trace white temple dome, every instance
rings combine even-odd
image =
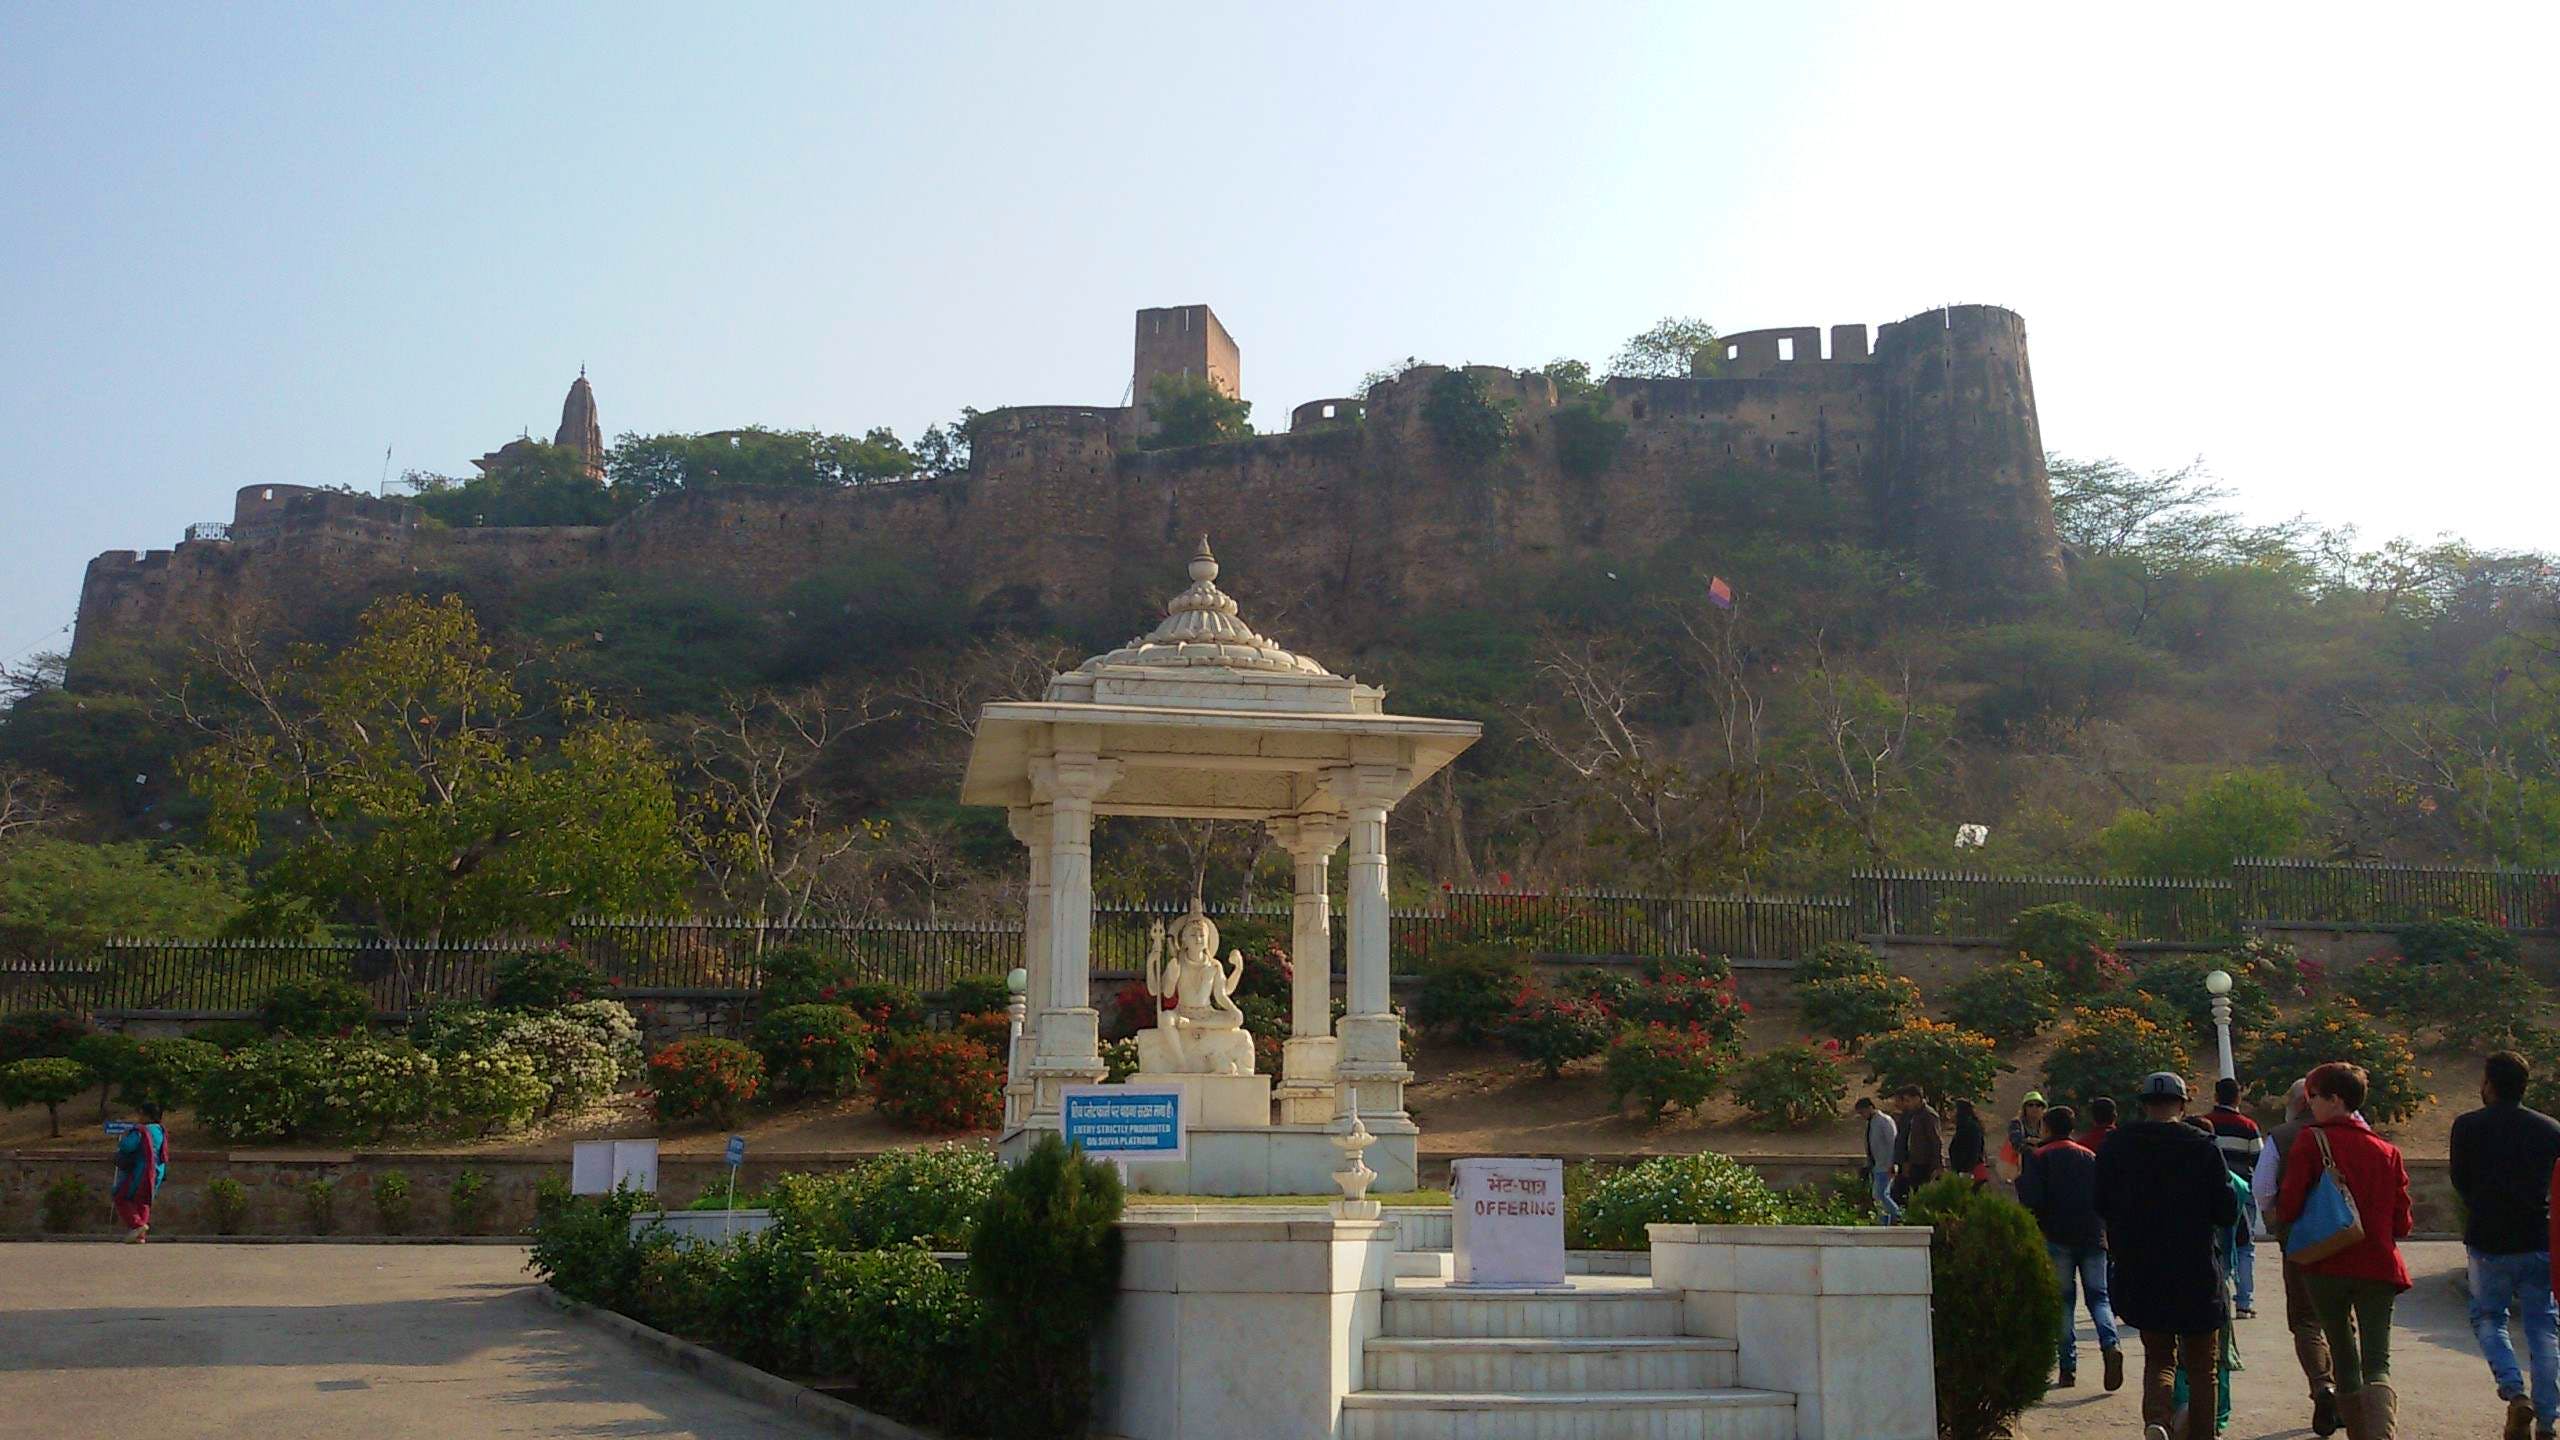
[[[1150,632],[1052,679],[1044,698],[1050,701],[1224,709],[1281,709],[1339,713],[1380,713],[1384,691],[1335,675],[1315,660],[1292,652],[1252,630],[1239,617],[1237,603],[1214,583],[1221,569],[1204,534],[1188,568],[1191,583],[1166,604],[1166,618]]]

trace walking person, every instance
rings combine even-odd
[[[1944,1151],[1941,1119],[1928,1105],[1922,1087],[1915,1084],[1903,1086],[1896,1094],[1898,1130],[1893,1171],[1893,1194],[1898,1204],[1907,1200],[1912,1192],[1937,1177],[1943,1167]]]
[[[2286,1154],[2310,1119],[2307,1082],[2298,1079],[2289,1087],[2285,1102],[2285,1122],[2267,1134],[2250,1187],[2267,1233],[2279,1243],[2285,1325],[2293,1340],[2297,1361],[2308,1384],[2312,1406],[2311,1427],[2321,1437],[2333,1435],[2339,1427],[2334,1374],[2327,1339],[2309,1299],[2300,1262],[2280,1250],[2287,1232],[2271,1211],[2282,1181]]]
[[[2041,1092],[2030,1091],[2022,1100],[2019,1111],[2007,1124],[2005,1144],[1998,1160],[2000,1178],[2014,1184],[2021,1178],[2027,1158],[2048,1141],[2043,1121],[2048,1107]]]
[[[2556,1307],[2551,1283],[2549,1181],[2560,1161],[2560,1122],[2522,1104],[2531,1075],[2527,1060],[2513,1051],[2501,1051],[2486,1058],[2480,1092],[2483,1107],[2456,1118],[2451,1131],[2450,1175],[2464,1209],[2471,1325],[2505,1408],[2503,1440],[2548,1440],[2560,1431],[2560,1305]],[[2530,1366],[2530,1392],[2510,1335],[2511,1318],[2523,1327]]]
[[[1948,1145],[1946,1167],[1949,1172],[1969,1178],[1980,1184],[1988,1179],[1987,1158],[1987,1135],[1972,1100],[1959,1100],[1955,1103],[1952,1131]]]
[[[1902,1210],[1892,1193],[1899,1129],[1893,1117],[1882,1110],[1872,1099],[1862,1096],[1853,1107],[1863,1127],[1866,1163],[1863,1174],[1884,1224],[1899,1224]]]
[[[2293,1139],[2273,1212],[2289,1228],[2297,1223],[2312,1189],[2331,1170],[2354,1203],[2363,1237],[2341,1252],[2303,1263],[2305,1289],[2325,1334],[2336,1375],[2338,1413],[2351,1440],[2394,1440],[2398,1397],[2390,1381],[2390,1327],[2395,1300],[2411,1283],[2397,1243],[2411,1233],[2412,1209],[2405,1167],[2399,1150],[2373,1132],[2357,1115],[2368,1091],[2367,1072],[2351,1063],[2332,1062],[2316,1067],[2306,1081],[2312,1121]],[[2288,1243],[2298,1248],[2304,1237],[2296,1233]]]
[[[166,1136],[161,1124],[162,1108],[152,1102],[137,1107],[142,1119],[120,1137],[115,1159],[116,1178],[111,1189],[111,1201],[118,1220],[127,1230],[130,1243],[145,1243],[151,1220],[151,1207],[166,1172]]]
[[[2175,1074],[2160,1072],[2145,1078],[2139,1095],[2143,1118],[2116,1128],[2095,1159],[2095,1200],[2106,1230],[2111,1262],[2110,1295],[2116,1316],[2139,1333],[2143,1351],[2142,1400],[2145,1440],[2211,1440],[2219,1396],[2220,1335],[2228,1318],[2216,1256],[2216,1232],[2236,1224],[2240,1211],[2228,1171],[2209,1136],[2180,1122],[2189,1102],[2185,1082]],[[2180,1434],[2174,1435],[2176,1371],[2183,1365],[2192,1379],[2192,1399]]]
[[[2070,1107],[2039,1108],[2043,1142],[2028,1151],[2016,1178],[2019,1200],[2036,1218],[2058,1278],[2062,1303],[2056,1389],[2076,1386],[2077,1340],[2074,1318],[2075,1290],[2084,1298],[2101,1351],[2105,1390],[2115,1392],[2124,1384],[2124,1366],[2119,1334],[2109,1298],[2108,1259],[2104,1227],[2095,1205],[2097,1156],[2070,1138],[2075,1117]]]
[[[2230,1226],[2217,1230],[2215,1252],[2227,1309],[2236,1311],[2233,1286],[2240,1252],[2252,1241],[2247,1219],[2250,1203],[2247,1181],[2226,1169],[2225,1178],[2233,1191],[2240,1217]],[[2218,1336],[2217,1401],[2213,1416],[2213,1432],[2217,1437],[2229,1428],[2233,1399],[2233,1375],[2242,1368],[2239,1353],[2235,1320],[2226,1322]],[[2175,1402],[2182,1411],[2190,1404],[2191,1380],[2182,1364],[2175,1385]],[[2209,1137],[2216,1134],[2211,1119],[2189,1115],[2184,1122]]]
[[[2240,1110],[2240,1088],[2237,1080],[2226,1076],[2215,1083],[2215,1104],[2207,1117],[2217,1146],[2246,1194],[2264,1146],[2258,1123]],[[2247,1230],[2235,1253],[2234,1279],[2237,1319],[2254,1319],[2255,1239],[2262,1224],[2253,1199],[2247,1202],[2242,1221]]]

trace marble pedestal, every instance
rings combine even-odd
[[[1234,1196],[1281,1195],[1336,1195],[1333,1172],[1341,1164],[1341,1152],[1332,1145],[1329,1125],[1265,1125],[1234,1128],[1193,1126],[1187,1139],[1188,1157],[1181,1162],[1132,1163],[1128,1168],[1130,1190],[1141,1193]],[[1377,1135],[1363,1159],[1378,1175],[1370,1187],[1371,1195],[1408,1192],[1418,1188],[1418,1136],[1409,1133]],[[998,1141],[998,1155],[1008,1164],[1020,1161],[1049,1129],[1027,1127],[1004,1134]]]
[[[1186,1122],[1193,1129],[1243,1129],[1269,1126],[1272,1115],[1272,1078],[1266,1075],[1149,1074],[1141,1071],[1126,1082],[1136,1086],[1180,1089],[1183,1093]]]

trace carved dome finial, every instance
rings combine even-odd
[[[1188,573],[1193,581],[1204,584],[1215,581],[1219,572],[1219,566],[1211,550],[1208,535],[1204,532],[1200,538],[1198,549],[1189,564]]]

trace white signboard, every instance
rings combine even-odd
[[[1494,1286],[1561,1285],[1565,1278],[1562,1161],[1557,1159],[1472,1158],[1453,1161],[1453,1283]]]
[[[573,1147],[571,1189],[573,1195],[604,1195],[623,1188],[655,1194],[658,1183],[658,1141],[654,1139],[575,1142]]]

